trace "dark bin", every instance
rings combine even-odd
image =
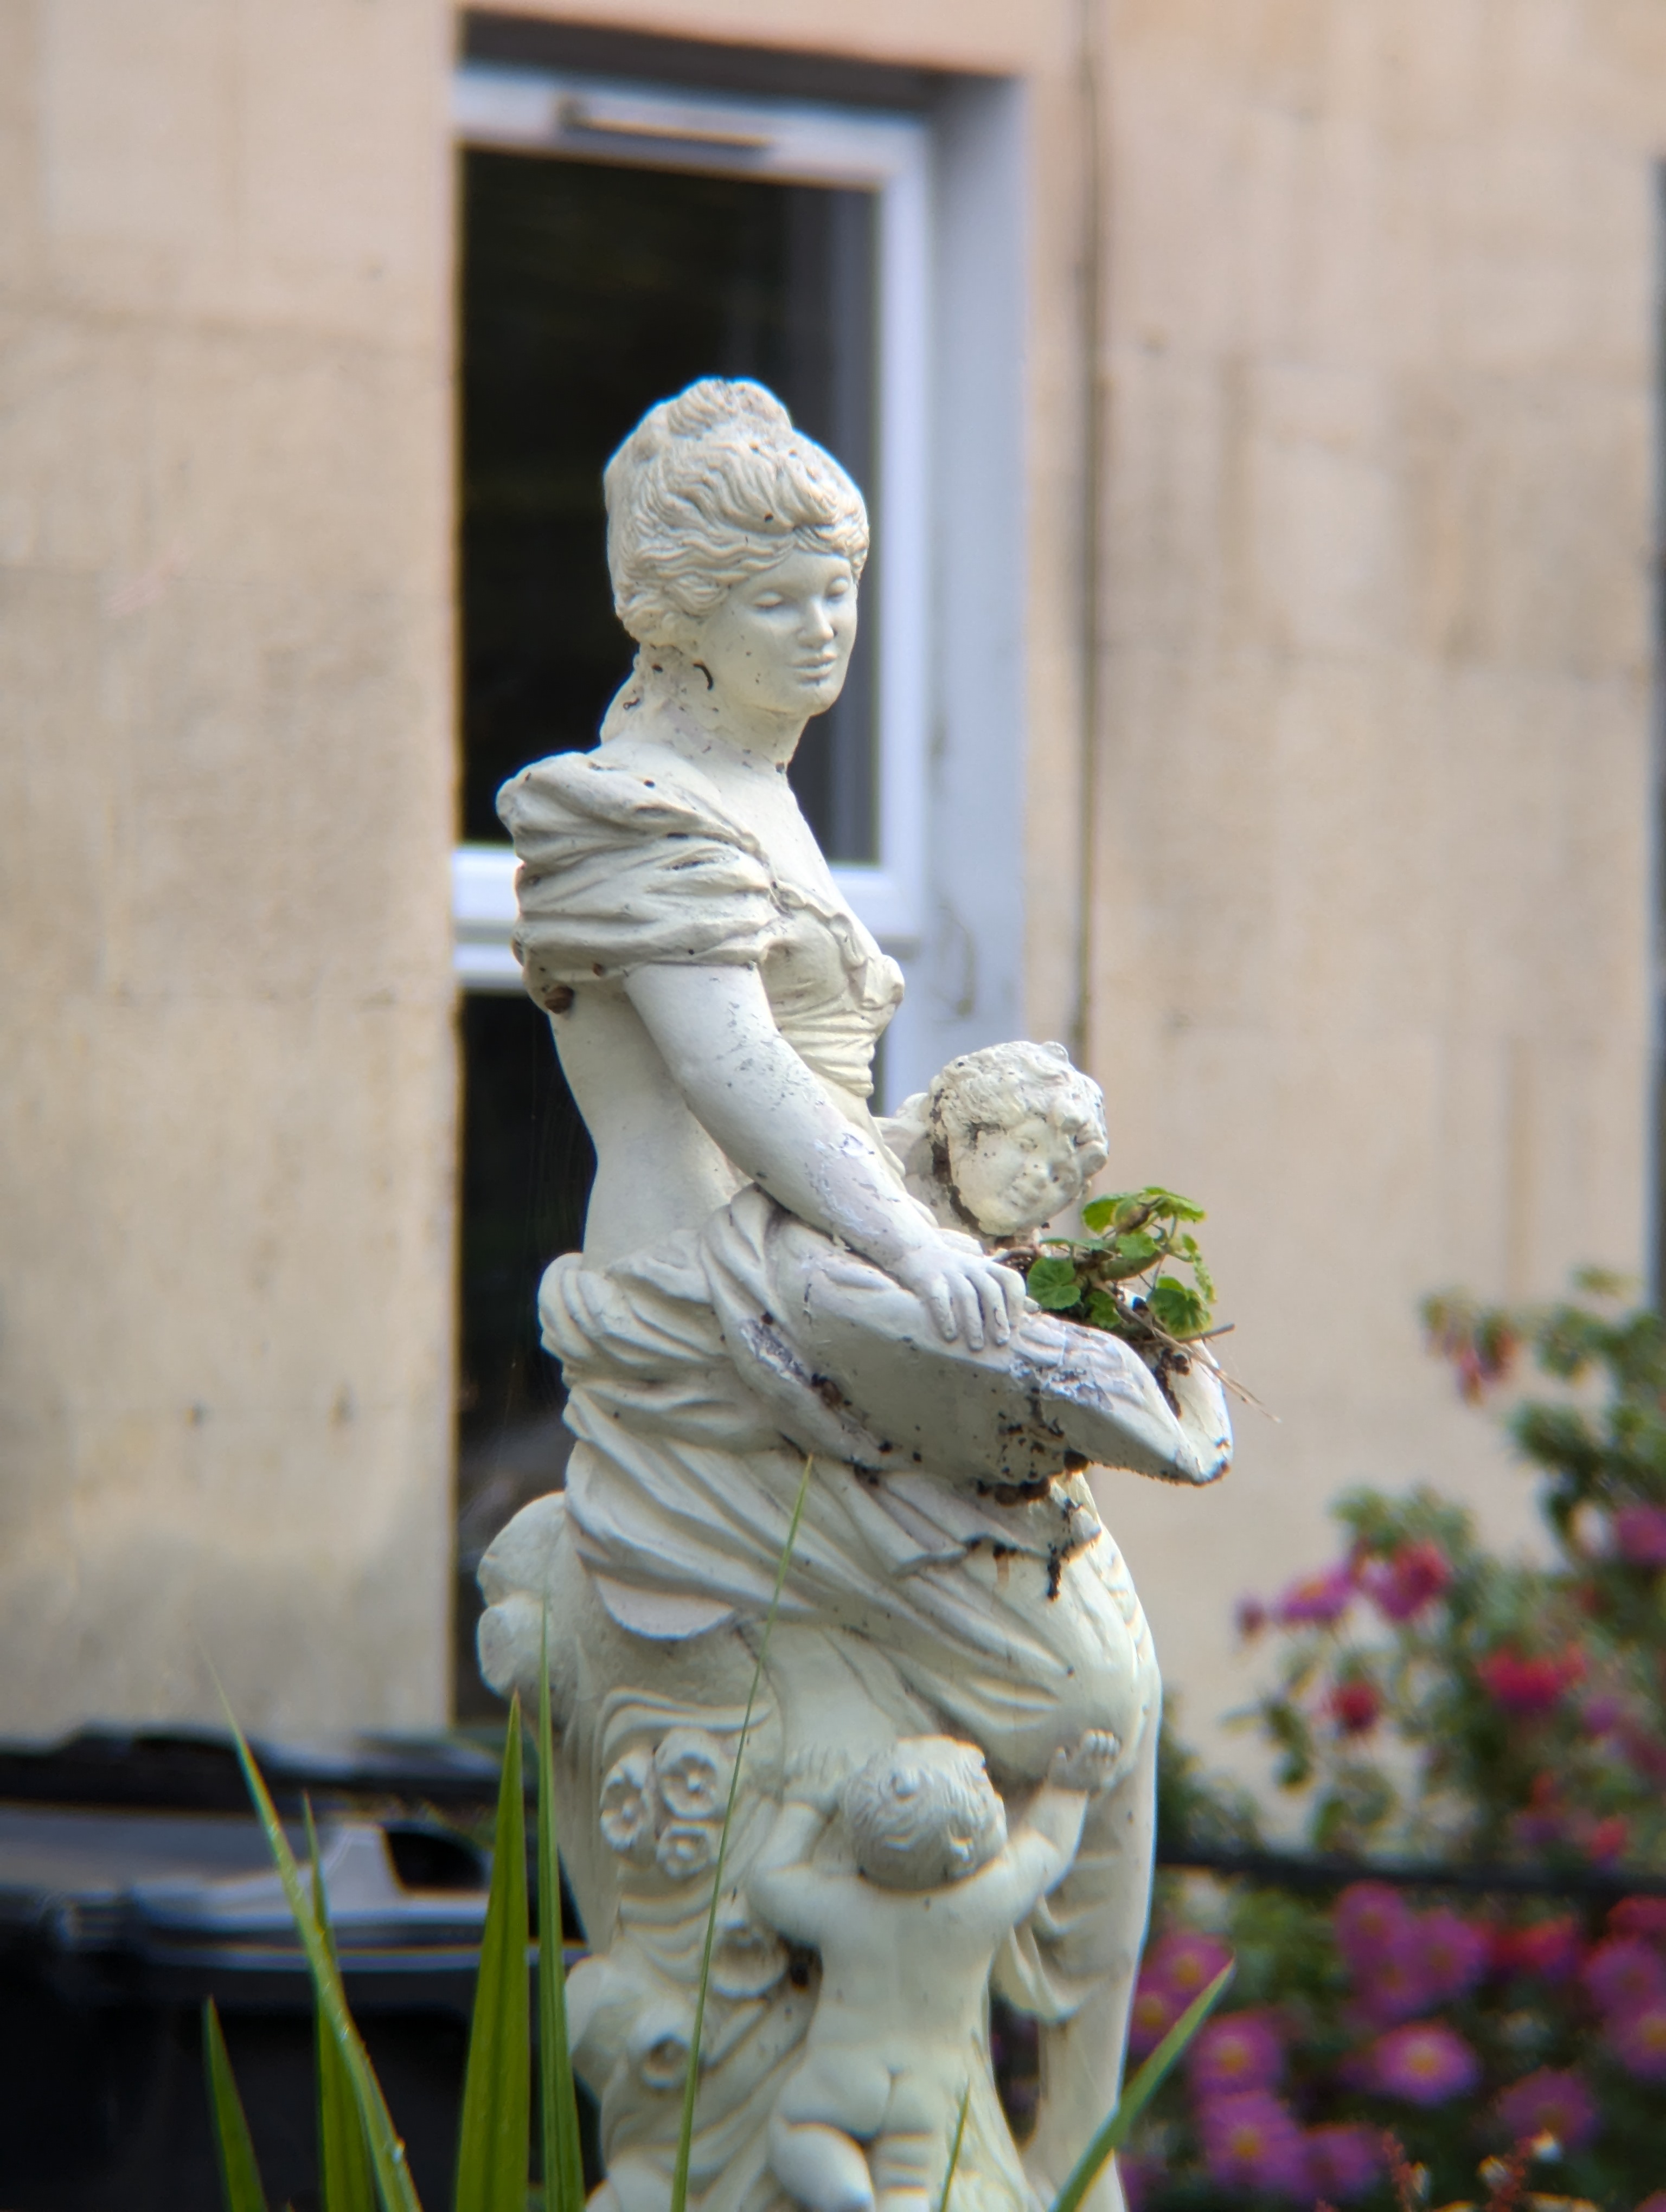
[[[97,1730],[41,1750],[0,1747],[0,2207],[17,2212],[219,2212],[221,2198],[200,2057],[200,2007],[210,1995],[219,2008],[271,2202],[311,2212],[317,2203],[311,1990],[288,1911],[228,1740],[208,1734],[131,1735]],[[465,1828],[482,1832],[498,1786],[496,1758],[465,1743],[370,1742],[256,1750],[287,1823],[311,1796],[346,1986],[427,2206],[449,2203],[461,2082],[489,1866]]]

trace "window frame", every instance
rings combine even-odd
[[[833,866],[839,890],[885,949],[905,963],[918,956],[926,933],[927,796],[931,692],[929,412],[933,276],[931,122],[918,114],[684,88],[589,73],[492,62],[463,61],[453,76],[452,121],[458,146],[873,191],[876,201],[877,289],[876,432],[878,495],[870,503],[873,529],[885,550],[873,585],[879,635],[875,691],[875,862]],[[507,843],[461,843],[453,854],[453,980],[465,991],[518,991],[521,977],[508,942],[515,915],[514,853]]]

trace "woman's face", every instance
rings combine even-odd
[[[735,702],[772,714],[806,720],[831,708],[843,686],[857,626],[857,587],[850,565],[842,556],[796,550],[773,568],[733,587],[698,628],[691,657],[709,673],[714,690]]]

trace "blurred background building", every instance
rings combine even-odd
[[[883,1070],[893,1101],[955,1051],[1016,1033],[1067,1039],[1106,1087],[1116,1182],[1161,1180],[1204,1200],[1235,1370],[1279,1419],[1243,1413],[1241,1466],[1220,1493],[1183,1496],[1118,1476],[1102,1489],[1195,1728],[1233,1699],[1233,1601],[1319,1556],[1325,1501],[1349,1481],[1438,1480],[1506,1534],[1527,1525],[1517,1480],[1421,1352],[1414,1304],[1436,1285],[1537,1296],[1585,1261],[1646,1274],[1654,1249],[1652,674],[1666,11],[1654,0],[600,0],[462,13],[429,0],[0,0],[0,1732],[216,1712],[211,1668],[262,1729],[429,1725],[471,1704],[469,1560],[517,1503],[560,1476],[559,1379],[536,1349],[531,1298],[540,1264],[578,1238],[588,1158],[537,1012],[514,992],[496,785],[529,757],[587,742],[628,659],[603,568],[599,466],[643,407],[703,372],[763,377],[867,487],[879,535],[852,689],[801,763],[800,793],[859,906],[908,968],[911,994]]]

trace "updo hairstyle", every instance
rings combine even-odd
[[[763,386],[747,380],[703,379],[649,411],[610,459],[603,477],[608,519],[607,552],[616,610],[627,631],[642,645],[689,646],[694,626],[737,585],[772,568],[797,549],[844,557],[860,579],[868,548],[868,522],[861,494],[842,469],[819,445],[793,429],[787,410]]]

